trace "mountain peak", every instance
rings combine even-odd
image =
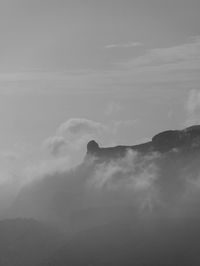
[[[89,143],[88,141],[87,148],[87,152],[90,153],[94,153],[98,152],[100,148],[97,142],[93,140],[92,139]]]
[[[119,146],[103,148],[99,146],[97,142],[93,140],[88,143],[87,148],[87,154],[92,155],[98,157],[112,158],[121,157],[125,155],[128,150],[131,150],[144,153],[155,151],[160,152],[168,152],[176,148],[196,148],[200,147],[200,125],[194,125],[181,130],[168,130],[157,134],[153,137],[151,141],[137,145],[129,146]]]

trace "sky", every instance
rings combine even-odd
[[[32,165],[40,163],[42,168],[65,162],[71,163],[78,162],[83,158],[86,150],[86,143],[91,139],[96,139],[101,146],[105,146],[121,144],[131,145],[149,140],[155,134],[163,130],[172,129],[180,129],[192,124],[199,123],[200,117],[200,29],[200,0],[194,0],[103,0],[99,1],[95,0],[55,0],[0,0],[0,105],[0,174],[3,180],[14,173],[20,175],[34,168]]]

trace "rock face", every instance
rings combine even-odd
[[[94,154],[98,153],[98,152],[100,148],[97,142],[93,140],[91,141],[87,144],[87,151],[92,154]]]
[[[170,130],[168,131],[167,131],[160,133],[156,135],[152,138],[152,144],[154,148],[155,149],[161,151],[167,151],[180,146],[182,145],[183,137],[183,133],[177,130]]]
[[[154,136],[151,141],[142,144],[130,146],[120,146],[104,148],[99,147],[98,143],[93,140],[88,143],[87,148],[87,155],[91,155],[100,158],[115,158],[124,156],[128,150],[131,150],[143,153],[154,152],[152,151],[163,152],[168,152],[174,149],[192,149],[200,147],[200,125],[195,125],[182,130],[170,130],[162,132]]]

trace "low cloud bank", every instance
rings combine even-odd
[[[165,154],[155,153],[151,153],[144,155],[129,151],[125,157],[107,162],[99,162],[94,158],[88,158],[81,164],[72,168],[67,167],[64,161],[59,162],[51,167],[43,167],[37,171],[32,171],[33,178],[22,187],[12,205],[12,207],[3,214],[12,217],[31,217],[47,221],[70,230],[80,230],[84,228],[114,221],[130,222],[139,218],[143,219],[174,218],[180,219],[195,218],[199,218],[200,190],[200,168],[199,163],[200,155],[186,152],[175,150]]]

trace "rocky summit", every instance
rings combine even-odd
[[[115,158],[122,157],[126,154],[128,150],[130,150],[142,153],[155,152],[159,152],[163,153],[168,152],[175,149],[192,150],[200,148],[200,125],[193,125],[195,126],[188,127],[182,130],[168,130],[160,133],[154,136],[151,141],[137,145],[129,146],[124,146],[122,145],[113,147],[109,147],[105,148],[99,146],[97,142],[93,140],[88,143],[87,148],[87,156],[94,156],[98,158],[105,158],[110,159]]]

